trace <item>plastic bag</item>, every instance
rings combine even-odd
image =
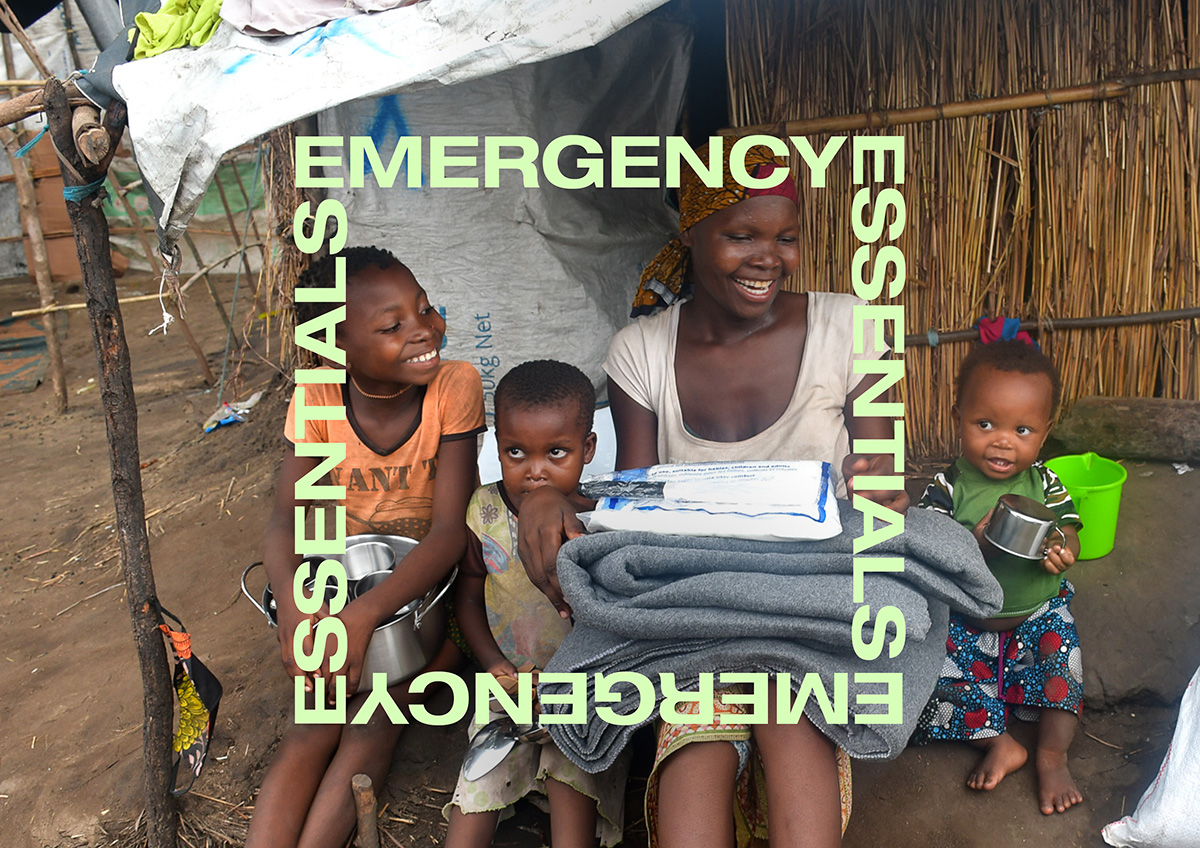
[[[1196,810],[1196,800],[1200,795],[1200,678],[1200,669],[1196,670],[1184,694],[1172,740],[1155,779],[1143,795],[1133,813],[1104,827],[1101,833],[1106,843],[1119,848],[1134,848],[1141,845],[1150,848],[1200,848],[1200,816]]]
[[[205,433],[209,433],[222,426],[235,423],[242,423],[248,420],[250,411],[258,402],[264,394],[259,390],[243,401],[232,403],[222,403],[218,410],[206,420],[202,426]]]

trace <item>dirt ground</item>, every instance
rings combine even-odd
[[[56,416],[48,383],[31,394],[4,396],[0,432],[7,499],[0,518],[0,830],[5,846],[132,845],[141,806],[141,688],[116,547],[105,432],[86,313],[72,311],[65,336],[70,412]],[[1131,464],[1114,554],[1073,570],[1087,675],[1088,705],[1071,756],[1086,801],[1066,814],[1044,818],[1036,809],[1032,770],[1027,766],[990,794],[972,792],[962,785],[974,755],[961,745],[911,749],[891,763],[855,763],[854,808],[846,846],[1098,846],[1100,826],[1131,810],[1157,768],[1170,738],[1179,696],[1200,659],[1200,474],[1176,475],[1169,464]],[[158,597],[188,625],[197,651],[226,687],[208,766],[182,807],[187,846],[240,844],[259,783],[289,709],[290,689],[282,674],[272,633],[238,588],[239,574],[256,557],[281,449],[280,433],[285,397],[273,368],[253,352],[237,356],[236,397],[268,390],[248,422],[202,435],[201,424],[216,407],[216,392],[204,389],[196,362],[179,333],[146,335],[158,322],[156,303],[128,305],[124,321],[132,352],[147,512]],[[445,834],[439,811],[452,787],[464,744],[464,727],[412,729],[398,748],[383,800],[384,845],[438,845]],[[189,322],[218,374],[226,335],[211,304],[199,295],[190,298]],[[526,808],[499,830],[497,845],[545,845],[548,820]],[[31,282],[0,282],[0,315],[37,304]],[[637,782],[632,787],[626,844],[644,844]],[[155,283],[137,278],[121,281],[122,295],[151,291]],[[228,307],[233,281],[219,283]],[[275,353],[278,332],[270,328],[270,355]],[[261,334],[255,347],[269,353]]]

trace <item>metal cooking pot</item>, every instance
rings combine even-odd
[[[350,583],[350,590],[354,588],[354,580],[371,572],[393,567],[418,545],[415,539],[411,539],[407,536],[387,536],[376,533],[363,533],[346,537],[346,549],[362,547],[361,557],[357,554],[347,558],[340,554],[330,554],[325,557],[305,557],[301,563],[311,563],[314,573],[322,560],[333,559],[346,566],[346,577]],[[268,583],[263,589],[263,603],[257,602],[246,587],[246,576],[263,563],[250,563],[241,574],[241,594],[246,596],[274,627],[275,623],[275,598]],[[387,546],[395,556],[390,565],[370,567],[366,563],[382,563],[388,559],[388,553],[378,546]],[[312,592],[313,581],[307,581],[304,586]],[[363,564],[358,573],[350,573],[359,563]],[[326,588],[325,600],[329,601],[331,595]],[[352,590],[349,597],[355,597]]]
[[[442,601],[458,573],[455,568],[444,580],[419,599],[410,602],[377,627],[366,652],[360,689],[370,688],[370,674],[378,671],[386,673],[389,687],[416,675],[440,649],[445,636],[445,611]],[[264,586],[260,603],[248,589],[246,579],[250,572],[263,563],[255,562],[246,568],[241,577],[241,589],[254,606],[265,616],[272,627],[276,626],[276,606],[270,585]],[[416,541],[405,537],[370,534],[347,537],[347,547],[360,543],[386,543],[394,550],[398,561],[417,545]],[[392,572],[372,572],[372,580],[359,590],[360,580],[350,580],[350,598],[356,598]],[[335,556],[305,558],[315,566],[323,559],[341,559]],[[326,599],[332,597],[335,587],[326,588]],[[315,581],[310,579],[306,584],[310,592]]]
[[[241,588],[243,593],[251,602],[268,620],[269,624],[273,627],[277,626],[277,607],[269,583],[265,585],[261,596],[261,603],[251,594],[246,584],[246,579],[252,570],[263,565],[261,561],[253,563],[246,567],[241,577]],[[328,603],[336,594],[336,584],[327,584],[325,588],[325,602]],[[305,590],[311,593],[315,585],[315,578],[310,578],[304,582]],[[315,570],[322,558],[318,557],[305,559],[310,562]]]
[[[1058,533],[1061,546],[1066,547],[1066,537],[1057,524],[1057,517],[1053,511],[1043,504],[1029,498],[1014,494],[1007,494],[1000,497],[994,509],[992,517],[983,532],[984,537],[999,550],[1030,560],[1041,560],[1052,543],[1048,539],[1051,533]]]
[[[442,646],[445,636],[445,612],[442,600],[457,575],[455,568],[440,585],[429,592],[422,598],[412,601],[375,629],[364,658],[360,690],[369,688],[372,673],[386,672],[389,687],[415,675],[423,669]],[[384,571],[369,574],[355,582],[351,588],[351,597],[356,598],[377,585],[392,572]]]

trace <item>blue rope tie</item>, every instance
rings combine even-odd
[[[935,330],[931,329],[927,332],[927,337],[930,348],[935,348],[939,342],[939,335]]]
[[[41,129],[31,140],[21,147],[18,150],[15,155],[19,158],[24,157],[41,139],[46,133],[48,129],[48,125]]]
[[[102,177],[95,181],[81,186],[64,186],[62,192],[65,199],[70,202],[79,203],[102,188],[106,177]]]

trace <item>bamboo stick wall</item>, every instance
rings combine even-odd
[[[909,331],[964,329],[984,314],[1032,319],[1098,316],[1200,305],[1200,82],[1137,87],[1127,99],[1003,113],[891,129],[907,136],[906,229],[900,241],[909,265],[904,300]],[[728,57],[733,126],[911,107],[1062,87],[1154,71],[1200,66],[1200,0],[1084,0],[1080,3],[938,0],[836,2],[832,0],[727,0]],[[1089,394],[1200,398],[1200,327],[1195,321],[1100,330],[1061,331],[1044,335],[1041,343],[1063,372],[1065,411],[1073,400]],[[849,292],[848,268],[855,246],[849,215],[852,193],[849,155],[838,155],[826,189],[809,189],[801,173],[801,228],[805,254],[794,287]],[[910,457],[947,457],[956,450],[951,419],[953,377],[966,345],[909,348],[904,393]]]

